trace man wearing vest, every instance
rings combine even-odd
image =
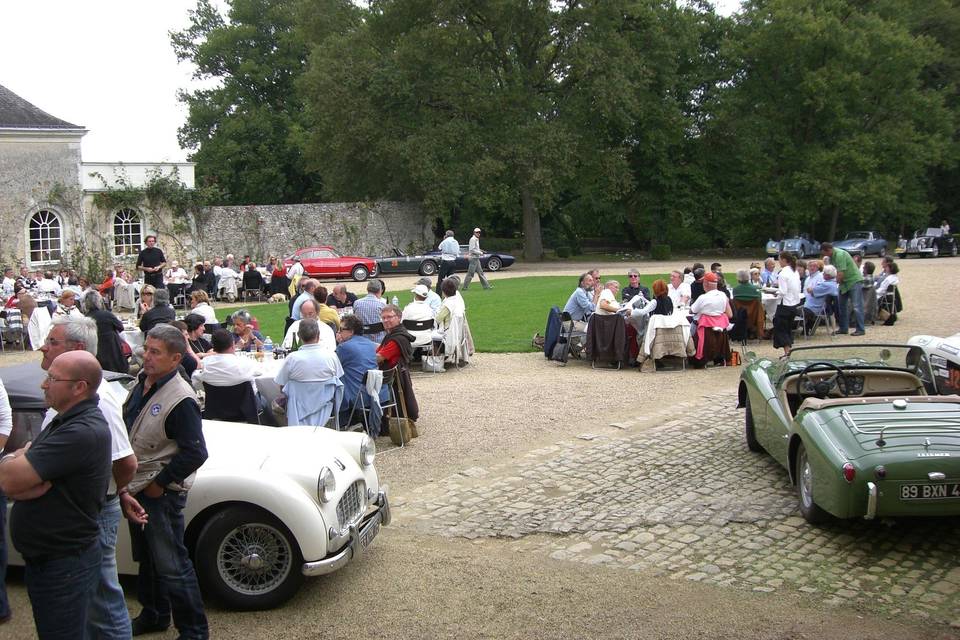
[[[196,471],[207,458],[200,409],[191,385],[177,372],[187,345],[182,333],[171,325],[157,325],[147,334],[145,342],[143,372],[124,405],[123,415],[138,464],[137,472],[125,491],[121,492],[121,502],[125,516],[130,520],[131,542],[135,560],[139,562],[138,599],[144,609],[132,622],[134,636],[166,630],[172,619],[180,638],[205,639],[210,635],[195,572],[184,543],[184,522],[182,511]]]

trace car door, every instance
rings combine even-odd
[[[468,269],[468,265],[469,245],[460,245],[460,253],[456,260],[455,271],[465,271]]]
[[[318,272],[322,278],[328,279],[342,277],[344,273],[343,261],[338,255],[331,251],[326,249],[319,249],[317,252],[317,260]]]

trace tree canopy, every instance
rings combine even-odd
[[[190,113],[180,142],[195,150],[199,179],[217,183],[230,204],[392,198],[417,200],[443,227],[489,226],[505,235],[522,234],[526,259],[541,258],[544,239],[574,246],[581,237],[625,238],[636,245],[754,245],[763,237],[804,230],[826,240],[849,228],[868,226],[895,233],[953,213],[957,203],[957,38],[960,16],[956,0],[750,0],[732,17],[718,16],[706,0],[373,0],[362,7],[345,0],[232,0],[227,17],[200,0],[187,30],[171,35],[178,56],[196,63],[199,77],[217,80],[217,86],[183,95]]]

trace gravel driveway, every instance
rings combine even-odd
[[[563,498],[568,489],[632,482],[621,458],[611,468],[589,451],[639,431],[645,417],[660,423],[667,414],[679,424],[711,421],[710,406],[717,406],[717,420],[730,423],[739,368],[658,372],[594,370],[579,361],[560,368],[539,354],[480,354],[464,370],[414,377],[421,408],[420,437],[404,450],[383,446],[377,465],[394,498],[396,517],[362,560],[327,578],[308,581],[296,598],[281,610],[242,614],[210,610],[213,638],[393,637],[397,638],[958,638],[960,633],[938,612],[957,609],[955,592],[931,610],[898,606],[894,588],[881,572],[878,585],[870,584],[870,592],[888,596],[890,602],[864,605],[855,598],[836,598],[832,591],[800,589],[824,578],[840,583],[850,577],[837,569],[841,562],[855,563],[854,556],[805,565],[804,576],[765,576],[765,580],[785,580],[770,590],[752,590],[763,583],[726,584],[654,562],[638,547],[616,550],[632,556],[631,571],[624,562],[586,561],[613,548],[625,539],[589,538],[589,530],[518,526],[539,510],[595,521],[601,530],[618,518],[629,521],[636,513],[617,514],[598,503],[572,505]],[[906,310],[895,327],[869,327],[863,342],[900,342],[919,332],[945,336],[960,331],[954,278],[960,259],[901,260],[901,286]],[[568,469],[542,486],[515,512],[482,509],[498,492],[523,491],[524,475],[511,466],[563,459]],[[15,574],[9,586],[17,617],[3,632],[30,638],[33,628],[22,578]],[[491,276],[491,280],[526,275],[571,275],[571,291],[586,264],[512,268]],[[666,490],[697,475],[696,461],[680,456],[657,477]],[[696,543],[681,527],[690,524],[688,516],[672,522],[663,508],[664,541],[679,547]],[[770,501],[748,506],[756,510],[768,506],[781,519],[791,519],[789,503],[773,478]],[[900,558],[923,565],[943,558],[918,546]],[[683,497],[670,493],[668,501],[644,493],[644,508],[652,510]],[[677,263],[641,263],[641,273],[664,273]],[[625,273],[628,263],[597,265],[604,275]],[[751,348],[761,355],[775,354],[767,342]],[[656,447],[656,441],[630,440],[630,447]],[[817,538],[792,519],[803,538],[805,543]],[[406,287],[407,279],[390,278],[388,288]],[[734,273],[738,261],[725,258],[725,272]],[[739,453],[719,462],[744,463]],[[740,529],[727,534],[739,546]],[[810,344],[829,342],[822,332]],[[854,592],[867,582],[848,584]],[[610,424],[629,423],[626,431]]]

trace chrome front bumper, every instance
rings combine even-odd
[[[388,526],[392,520],[386,489],[380,489],[376,503],[377,510],[365,520],[349,526],[349,542],[337,552],[319,561],[303,563],[302,573],[309,577],[324,575],[332,573],[342,568],[355,558],[360,556],[372,540],[378,534],[380,526]]]

